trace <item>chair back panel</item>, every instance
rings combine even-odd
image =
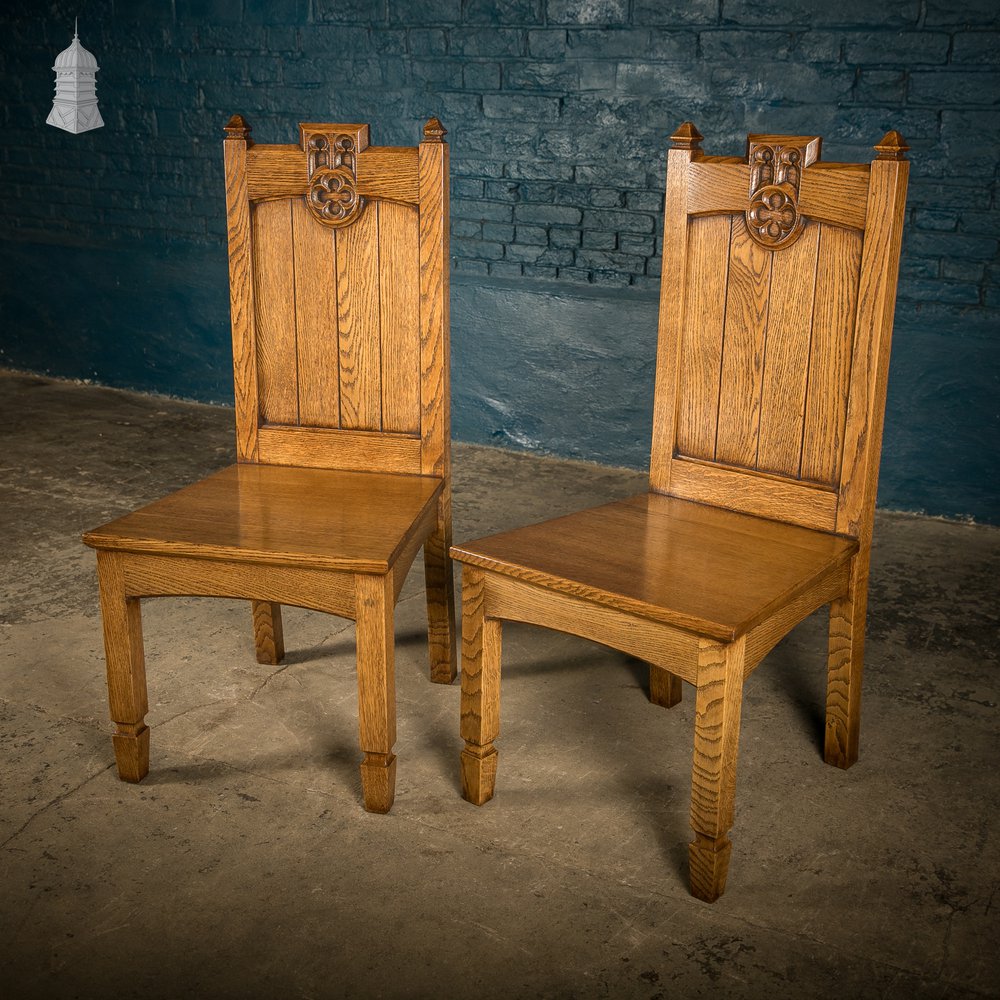
[[[302,124],[299,146],[252,146],[245,123],[236,117],[227,127],[226,156],[238,442],[240,461],[445,475],[448,463],[447,224],[447,152],[440,123],[432,119],[418,148],[369,147],[367,125]]]
[[[750,136],[746,160],[703,156],[694,127],[681,126],[669,156],[651,487],[655,490],[822,529],[862,535],[873,508],[906,183],[905,145],[895,132],[885,138],[873,165],[819,163],[820,142],[816,137]]]

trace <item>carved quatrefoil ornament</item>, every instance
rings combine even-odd
[[[306,194],[306,202],[314,218],[325,225],[337,228],[350,225],[359,218],[365,206],[365,199],[358,193],[357,176],[357,155],[368,146],[368,125],[315,126],[307,124],[299,124],[302,147],[306,153],[309,184]]]
[[[748,206],[746,212],[746,223],[752,239],[765,248],[775,250],[790,246],[798,239],[805,225],[805,219],[799,211],[798,202],[803,171],[819,157],[820,137],[802,137],[751,135],[748,139],[748,158],[750,170]]]

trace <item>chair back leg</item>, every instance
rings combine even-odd
[[[437,520],[435,529],[424,544],[423,552],[427,607],[430,675],[433,682],[448,684],[453,681],[457,672],[455,631],[454,627],[455,605],[453,571],[449,553],[452,539],[450,497],[443,495],[438,502]]]
[[[257,662],[262,664],[277,665],[284,657],[283,631],[280,604],[262,601],[252,601],[254,636]]]

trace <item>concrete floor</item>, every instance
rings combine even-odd
[[[516,997],[949,998],[1000,996],[997,717],[999,530],[900,515],[880,514],[874,556],[861,762],[847,773],[824,766],[820,757],[825,641],[821,616],[803,623],[752,676],[745,693],[733,858],[727,893],[714,907],[692,900],[685,888],[693,692],[671,713],[648,704],[642,665],[580,639],[507,625],[500,773],[496,800],[477,810],[458,796],[458,687],[433,686],[426,677],[421,572],[415,565],[397,608],[398,791],[390,816],[368,815],[359,802],[353,624],[311,612],[286,609],[287,662],[276,669],[255,664],[246,602],[165,598],[144,603],[153,771],[139,787],[117,781],[107,719],[94,558],[79,533],[231,460],[232,411],[17,375],[0,377],[4,596],[0,616],[0,998]],[[643,489],[640,474],[466,446],[455,447],[455,534],[460,540]]]

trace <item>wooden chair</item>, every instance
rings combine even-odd
[[[453,547],[452,556],[463,563],[462,785],[465,798],[481,805],[493,795],[496,774],[502,620],[523,621],[583,636],[650,661],[650,700],[669,708],[681,699],[681,679],[696,685],[696,706],[689,856],[691,894],[712,902],[723,892],[728,868],[743,681],[793,625],[826,603],[830,604],[825,760],[844,769],[856,761],[869,558],[908,167],[900,134],[886,134],[871,165],[822,163],[817,137],[750,135],[746,159],[705,156],[695,126],[683,124],[668,155],[662,288],[649,493]]]
[[[148,772],[147,702],[139,598],[166,595],[210,595],[250,599],[258,661],[274,665],[284,656],[280,604],[293,604],[356,620],[362,785],[365,809],[385,813],[393,802],[395,780],[394,605],[417,550],[423,545],[432,680],[447,683],[455,677],[454,604],[451,565],[448,297],[448,152],[440,122],[430,119],[418,147],[370,147],[367,124],[301,124],[298,145],[253,145],[245,120],[235,115],[226,126],[225,156],[238,463],[83,536],[97,554],[114,746],[120,778],[139,782]]]

